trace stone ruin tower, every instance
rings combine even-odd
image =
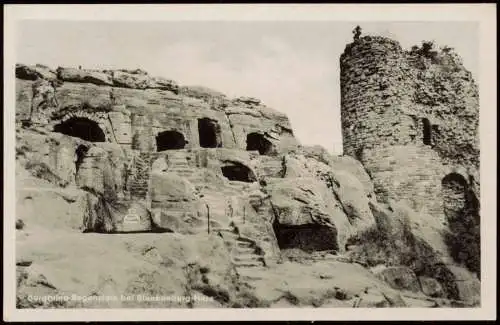
[[[406,201],[414,210],[434,216],[451,227],[455,221],[469,228],[479,226],[479,105],[478,90],[470,72],[464,68],[459,57],[449,48],[435,49],[431,41],[404,51],[397,41],[378,36],[357,36],[346,48],[340,59],[341,77],[341,117],[344,153],[361,161],[373,180],[377,197],[381,201]]]

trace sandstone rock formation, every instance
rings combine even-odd
[[[248,96],[231,99],[216,90],[197,86],[179,86],[176,82],[137,70],[94,70],[16,65],[16,155],[18,308],[44,307],[270,307],[299,306],[332,307],[471,306],[478,303],[479,288],[478,269],[473,255],[466,258],[457,253],[474,251],[449,245],[459,235],[470,234],[470,248],[477,244],[479,239],[462,228],[465,220],[475,227],[479,214],[477,148],[475,140],[477,99],[472,80],[462,67],[443,72],[440,64],[418,59],[418,52],[404,52],[395,41],[377,37],[361,37],[347,47],[342,59],[342,115],[345,156],[334,157],[323,148],[302,146],[295,138],[287,116]],[[55,303],[29,301],[26,297],[34,292],[88,295],[169,295],[206,297],[208,301],[75,301]],[[438,80],[461,91],[444,91],[429,80]],[[430,133],[431,144],[427,144],[428,134],[417,136],[421,128]],[[457,124],[463,116],[471,123]]]

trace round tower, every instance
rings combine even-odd
[[[374,36],[364,36],[347,45],[340,59],[341,77],[341,116],[344,154],[349,155],[361,161],[372,178],[377,196],[381,201],[404,200],[416,211],[428,213],[446,220],[444,208],[450,205],[450,195],[446,193],[449,179],[454,179],[463,189],[462,194],[456,194],[458,206],[463,206],[460,200],[470,197],[470,190],[478,188],[479,155],[477,131],[478,111],[477,91],[468,71],[458,61],[450,63],[450,54],[417,49],[404,51],[398,42],[384,37]],[[475,197],[480,194],[475,190]]]
[[[340,59],[341,77],[341,116],[344,154],[352,156],[360,160],[363,150],[376,147],[408,143],[413,134],[412,129],[413,121],[411,117],[396,113],[403,107],[408,105],[412,95],[410,91],[411,85],[410,71],[401,46],[395,41],[382,37],[364,36],[347,45]]]

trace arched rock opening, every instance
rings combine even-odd
[[[473,192],[470,188],[465,178],[461,175],[457,173],[450,173],[443,178],[442,183],[442,189],[444,212],[446,217],[449,222],[449,231],[446,235],[445,240],[449,249],[450,254],[457,263],[464,265],[470,270],[480,276],[481,268],[480,255],[481,257],[480,240],[480,230],[479,203]]]
[[[247,142],[246,150],[250,151],[254,151],[256,150],[262,155],[267,155],[271,154],[273,147],[271,142],[265,138],[262,134],[254,132],[255,133],[249,133],[247,136],[246,144]]]
[[[450,173],[443,178],[442,183],[442,188],[443,202],[444,212],[446,216],[449,220],[455,220],[463,216],[466,211],[467,205],[467,195],[468,187],[467,182],[464,177],[457,173]]]
[[[423,144],[426,145],[431,145],[432,133],[432,129],[430,121],[426,118],[424,118],[422,119],[423,131],[423,138],[422,136]]]
[[[222,147],[221,134],[220,127],[216,121],[208,118],[202,118],[198,120],[198,126],[199,138],[200,146],[204,148],[215,148]]]
[[[273,227],[278,243],[279,249],[299,249],[306,252],[323,251],[338,251],[339,248],[337,242],[337,229],[317,224],[312,224],[296,226],[279,225],[276,222]]]
[[[63,134],[74,137],[77,137],[84,140],[92,142],[105,142],[105,135],[98,123],[87,118],[79,117],[73,117],[69,119],[54,126],[54,132],[62,133]]]
[[[250,182],[256,182],[257,178],[253,172],[250,168],[240,163],[235,162],[231,162],[221,167],[222,174],[231,181]]]
[[[168,150],[178,149],[182,149],[185,147],[186,143],[184,136],[180,132],[174,131],[166,131],[159,133],[156,137],[157,152]]]

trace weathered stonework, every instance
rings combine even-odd
[[[464,68],[459,57],[450,49],[434,50],[432,43],[423,43],[421,47],[416,46],[408,51],[402,49],[397,41],[377,36],[364,36],[347,45],[340,59],[341,73],[341,113],[344,153],[359,160],[371,177],[378,200],[389,204],[393,210],[396,202],[405,202],[406,206],[420,213],[422,221],[408,221],[422,222],[428,214],[437,221],[435,230],[428,230],[424,240],[435,250],[454,259],[455,263],[466,267],[479,274],[480,255],[479,224],[479,109],[478,90],[470,72]],[[449,295],[466,296],[470,294],[463,286],[443,285]],[[445,274],[439,280],[446,284],[445,278],[454,278],[456,273],[450,268],[443,271],[430,271]],[[462,280],[477,289],[476,280],[466,275]],[[377,225],[381,226],[380,211],[376,211]],[[385,212],[388,216],[394,213]]]
[[[458,57],[449,50],[435,51],[414,48],[410,51],[404,51],[396,41],[376,36],[365,36],[348,44],[341,58],[341,75],[342,127],[345,153],[361,161],[373,179],[376,195],[385,202],[390,198],[398,200],[407,199],[416,210],[423,210],[439,217],[443,215],[443,198],[441,184],[446,175],[459,171],[471,189],[479,176],[479,107],[477,87],[470,74],[462,65]],[[479,191],[474,194],[479,198]]]

